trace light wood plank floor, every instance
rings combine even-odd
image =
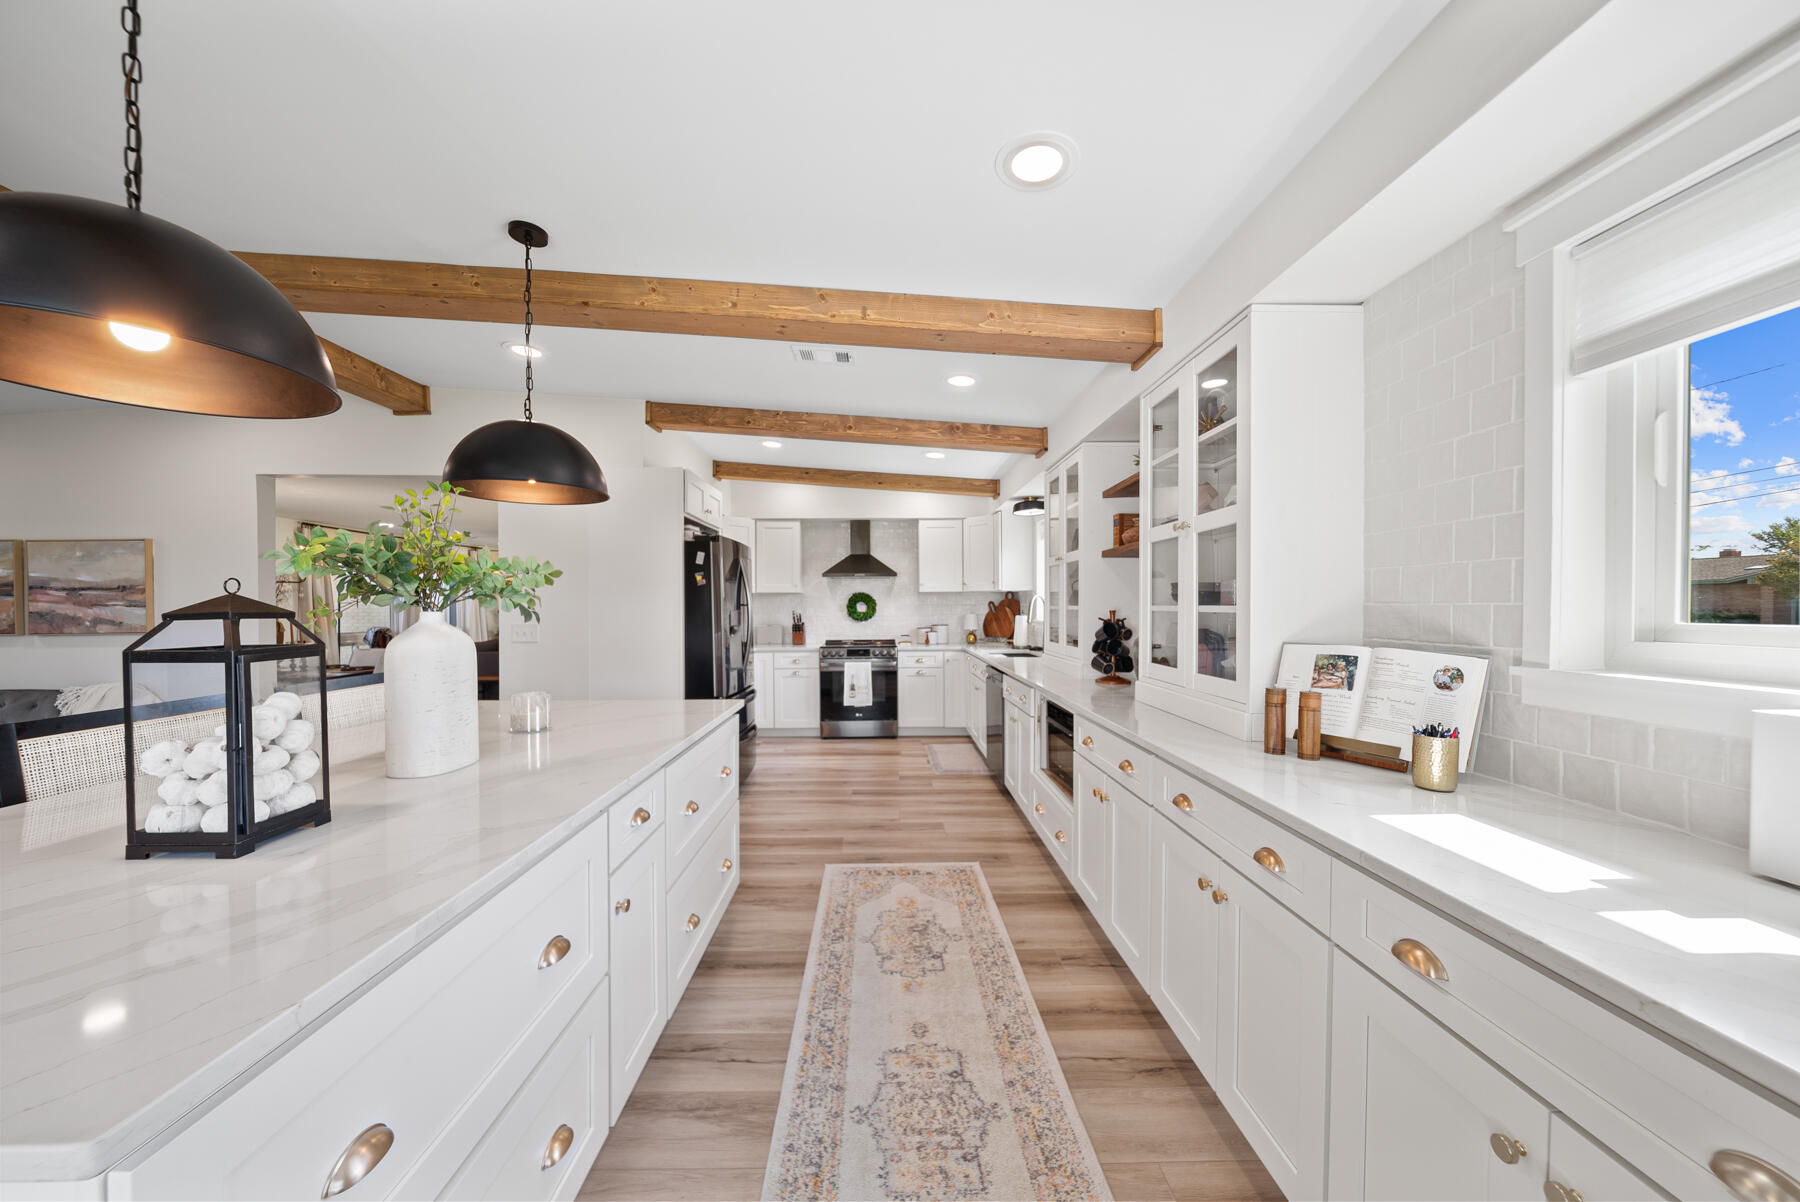
[[[1120,1199],[1277,1199],[1281,1196],[1219,1101],[1009,799],[985,776],[935,775],[921,739],[863,740],[764,739],[741,799],[741,884],[732,905],[579,1195],[583,1199],[752,1199],[760,1190],[824,865],[849,862],[980,861],[1083,1120],[1115,1194]]]

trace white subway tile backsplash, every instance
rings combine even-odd
[[[1524,288],[1511,237],[1491,222],[1464,236],[1367,299],[1365,310],[1366,414],[1366,640],[1467,651],[1491,656],[1492,668],[1475,772],[1741,846],[1747,842],[1749,741],[1597,717],[1538,710],[1520,703],[1511,669],[1521,660],[1524,620]]]

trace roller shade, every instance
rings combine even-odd
[[[1794,134],[1572,248],[1573,302],[1572,371],[1581,374],[1800,302],[1800,134]]]

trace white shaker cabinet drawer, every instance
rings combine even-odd
[[[437,1194],[462,1162],[469,1146],[542,1052],[518,1041],[548,1043],[604,974],[609,949],[597,906],[605,894],[605,828],[595,822],[377,984],[183,1130],[110,1175],[109,1192],[118,1197],[254,1199],[320,1195],[343,1156],[359,1143],[381,1153],[365,1175],[340,1193],[345,1199]],[[497,1065],[517,1060],[517,1079],[490,1103],[486,1080]],[[469,1113],[491,1103],[487,1114]]]
[[[512,1200],[574,1198],[607,1133],[608,989],[602,982],[551,1047],[442,1195],[450,1200]]]
[[[1157,774],[1153,757],[1142,749],[1077,715],[1075,722],[1076,747],[1116,781],[1125,785],[1141,797],[1146,797],[1150,783]]]
[[[1333,863],[1332,941],[1562,1112],[1638,1173],[1679,1198],[1726,1198],[1732,1196],[1709,1166],[1721,1155],[1755,1157],[1800,1180],[1800,1117],[1723,1076],[1674,1045],[1420,903],[1337,860]]]
[[[944,662],[944,653],[940,651],[903,651],[899,652],[899,664],[900,668],[917,667],[941,667]]]
[[[709,831],[737,791],[738,750],[737,723],[732,720],[667,769],[666,779],[669,880],[677,879],[702,837]]]
[[[1195,832],[1226,862],[1320,931],[1330,929],[1331,855],[1286,828],[1191,777],[1170,768],[1163,772],[1155,801],[1159,810],[1182,823],[1206,829]]]
[[[1551,1114],[1544,1197],[1562,1202],[1641,1202],[1645,1200],[1664,1200],[1669,1197],[1623,1163],[1560,1114]]]
[[[818,655],[816,651],[798,651],[796,652],[775,652],[774,658],[777,668],[787,668],[816,669],[818,665]]]
[[[639,847],[648,843],[653,835],[663,827],[666,795],[664,774],[657,774],[607,809],[605,821],[609,830],[610,868],[615,869]]]
[[[715,825],[697,854],[669,890],[666,918],[669,974],[669,1006],[672,1011],[698,965],[726,901],[739,880],[739,809],[734,800],[721,821]]]

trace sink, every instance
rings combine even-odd
[[[994,652],[993,654],[1009,658],[1041,657],[1043,653],[1039,651],[1029,650],[1011,650]]]

